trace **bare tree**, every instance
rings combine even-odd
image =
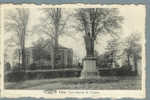
[[[27,31],[27,27],[29,18],[29,10],[24,8],[17,8],[12,12],[8,12],[10,13],[6,16],[5,25],[6,30],[5,28],[5,30],[12,33],[12,38],[10,39],[14,40],[12,41],[16,43],[17,46],[18,44],[19,49],[21,52],[21,57],[22,67],[25,72],[25,65],[26,67],[25,58],[25,43]]]
[[[76,19],[78,20],[79,24],[77,26],[77,30],[86,33],[84,34],[84,38],[86,49],[86,56],[94,56],[94,42],[97,38],[98,34],[99,36],[103,34],[108,33],[112,35],[115,35],[115,31],[113,31],[121,27],[121,23],[123,19],[122,17],[117,14],[119,14],[117,9],[111,8],[113,9],[105,8],[90,8],[86,9],[82,8],[83,9],[79,9],[77,10]]]
[[[9,54],[10,52],[9,51],[10,49],[13,50],[11,49],[17,46],[17,50],[16,48],[13,54],[14,56],[13,55],[14,59],[18,59],[18,62],[20,63],[18,63],[20,67],[21,63],[21,53],[19,48],[18,50],[19,46],[19,41],[16,41],[16,36],[13,36],[5,40],[4,41],[5,45],[4,52],[5,50],[4,54],[5,56],[4,57],[4,61],[7,61],[9,56],[10,56]]]
[[[34,62],[38,61],[38,64],[41,65],[40,60],[41,62],[41,59],[49,60],[50,58],[49,57],[49,53],[46,49],[45,51],[46,46],[49,46],[49,41],[45,41],[43,38],[39,38],[36,42],[33,43],[33,52],[32,53]]]
[[[67,22],[68,16],[65,20],[63,16],[62,9],[60,8],[45,8],[43,9],[42,10],[46,16],[44,17],[46,18],[41,19],[41,24],[35,27],[38,31],[41,35],[41,33],[46,35],[50,40],[51,38],[51,41],[50,42],[52,47],[50,48],[52,49],[51,52],[51,60],[52,68],[54,68],[55,64],[55,60],[56,52],[59,46],[58,39],[59,41],[59,36],[63,34],[64,32],[65,26]]]
[[[126,38],[126,47],[124,51],[126,53],[127,57],[128,66],[131,66],[131,58],[133,58],[134,67],[133,65],[134,68],[135,66],[135,72],[137,72],[137,65],[138,61],[141,57],[141,48],[142,48],[140,44],[140,38],[139,34],[132,34]]]
[[[118,64],[117,65],[117,60],[120,59],[121,55],[120,53],[119,55],[120,49],[120,44],[121,44],[119,40],[119,38],[114,38],[110,40],[109,39],[106,49],[106,53],[108,54],[108,58],[110,62],[110,66],[113,68],[117,66]],[[108,63],[108,62],[107,61],[107,63]]]

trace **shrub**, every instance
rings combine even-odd
[[[137,74],[135,72],[131,71],[131,66],[124,66],[120,68],[108,69],[100,69],[99,72],[101,76],[134,76]]]
[[[27,70],[25,73],[20,71],[15,71],[17,70],[10,72],[12,73],[6,74],[6,80],[9,81],[15,81],[13,82],[22,81],[25,77],[27,80],[38,79],[43,79],[56,78],[60,78],[75,77],[80,77],[81,71],[83,69],[79,68],[65,68],[63,69],[46,70]],[[100,76],[127,76],[136,75],[135,73],[131,71],[130,67],[121,67],[123,68],[107,69],[99,69]]]
[[[16,72],[18,71],[13,71],[7,74],[6,74],[5,78],[6,76],[6,81],[16,82],[21,81],[25,78],[28,80],[37,79],[44,79],[53,78],[57,78],[72,77],[79,77],[80,75],[81,70],[77,70],[71,69],[69,70],[53,70],[55,71],[47,70],[34,70],[26,71],[25,73],[20,71]]]
[[[22,68],[20,64],[15,64],[17,65],[13,67],[10,71],[6,72],[5,73],[4,80],[7,81],[16,82],[25,80],[25,73]]]
[[[100,69],[99,72],[100,76],[116,76],[117,74],[117,69]]]
[[[28,66],[26,66],[26,69],[29,70],[45,70],[52,69],[52,66],[50,65],[38,65],[34,63]],[[69,69],[73,68],[77,68],[81,69],[82,68],[81,64],[80,66],[74,65],[55,65],[54,69],[62,69],[71,68]]]
[[[79,71],[73,70],[64,70],[52,71],[49,70],[45,71],[36,71],[32,72],[34,71],[28,72],[26,74],[28,79],[43,79],[52,78],[56,78],[71,77],[79,77],[80,75],[80,69]]]
[[[5,81],[14,82],[22,81],[25,80],[25,73],[23,72],[18,72],[20,71],[16,72],[11,72],[5,75]]]
[[[5,63],[4,68],[5,73],[6,72],[11,70],[11,66],[10,63],[6,62],[8,63]]]

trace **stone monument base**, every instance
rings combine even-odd
[[[81,73],[81,77],[79,78],[84,79],[94,79],[92,78],[96,79],[99,78],[99,72],[96,67],[96,57],[87,57],[83,59],[83,68]]]

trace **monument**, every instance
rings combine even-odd
[[[96,57],[94,55],[94,37],[91,37],[93,36],[89,33],[90,34],[86,34],[84,37],[85,44],[86,50],[86,56],[83,60],[83,68],[81,74],[81,79],[90,79],[88,78],[92,79],[90,78],[94,79],[92,78],[98,78],[99,76],[99,72],[96,66]]]

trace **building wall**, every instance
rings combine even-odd
[[[55,59],[56,65],[64,65],[64,58],[65,60],[64,54],[64,50],[58,50],[56,53],[56,58]]]
[[[56,57],[55,55],[56,58],[55,59],[56,65],[62,65],[60,66],[66,65],[64,66],[71,65],[72,65],[73,56],[73,52],[72,49],[65,48],[61,49],[63,48],[59,49],[56,51]],[[33,63],[34,63],[32,54],[32,50],[28,50],[26,53],[26,61],[27,65],[29,65]],[[43,59],[42,63],[44,61]],[[50,59],[49,62],[51,62]],[[50,64],[45,64],[48,65]]]
[[[32,49],[33,48],[30,48],[26,50],[26,65],[31,65],[33,62]]]
[[[59,66],[63,66],[66,65],[64,66],[72,65],[73,61],[72,62],[73,58],[73,53],[72,49],[65,48],[61,48],[57,50],[56,53],[56,57],[55,62],[56,60],[56,67],[57,65]],[[33,49],[31,48],[26,48],[26,65],[28,66],[34,63],[35,63],[39,64],[36,62],[39,62],[39,61],[34,61],[33,58],[33,54],[32,56]],[[49,60],[45,59],[41,59],[40,62],[41,65],[48,66],[46,65],[51,65],[51,59]],[[19,63],[17,58],[15,61],[14,59],[15,64]],[[50,52],[49,54],[51,54]]]
[[[62,49],[58,50],[58,51],[56,55],[57,55],[56,59],[57,57],[57,62],[56,60],[57,64],[68,66],[66,65],[72,65],[73,55],[72,49]]]

